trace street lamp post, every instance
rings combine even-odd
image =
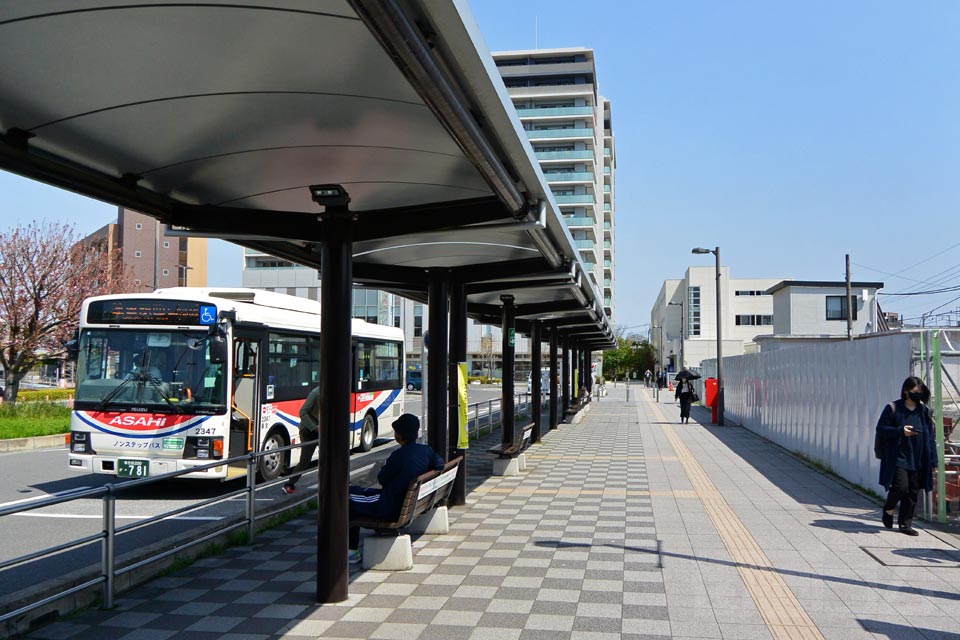
[[[685,329],[684,303],[681,299],[681,302],[669,302],[668,306],[681,306],[681,337],[679,358],[680,358],[679,364],[677,368],[678,372],[684,369],[684,351]]]
[[[692,254],[714,254],[716,259],[716,272],[715,276],[716,280],[717,348],[717,379],[718,383],[717,402],[717,425],[724,425],[724,381],[722,373],[722,325],[721,314],[720,251],[718,246],[714,250],[699,247],[692,249]]]

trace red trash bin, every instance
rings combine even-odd
[[[717,400],[718,394],[718,378],[710,377],[704,380],[705,392],[704,405],[712,407],[712,420],[713,424],[717,424],[718,418],[718,404]]]

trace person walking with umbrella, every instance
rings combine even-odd
[[[697,399],[695,390],[690,380],[699,378],[699,375],[684,369],[675,376],[675,380],[677,384],[675,396],[680,404],[680,413],[681,423],[689,423],[690,409],[693,401]]]

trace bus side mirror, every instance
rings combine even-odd
[[[79,353],[79,332],[78,330],[74,332],[72,339],[63,344],[66,352],[66,356],[69,361],[77,361]]]
[[[227,360],[228,352],[226,336],[218,334],[212,334],[209,339],[209,359],[212,364],[224,364]]]

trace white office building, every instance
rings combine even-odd
[[[716,266],[692,266],[687,269],[684,278],[665,280],[652,310],[650,340],[668,371],[699,368],[701,360],[716,358],[717,336]],[[773,298],[767,291],[783,279],[777,278],[730,278],[729,267],[720,268],[720,302],[723,355],[730,356],[758,350],[756,337],[774,333]]]

